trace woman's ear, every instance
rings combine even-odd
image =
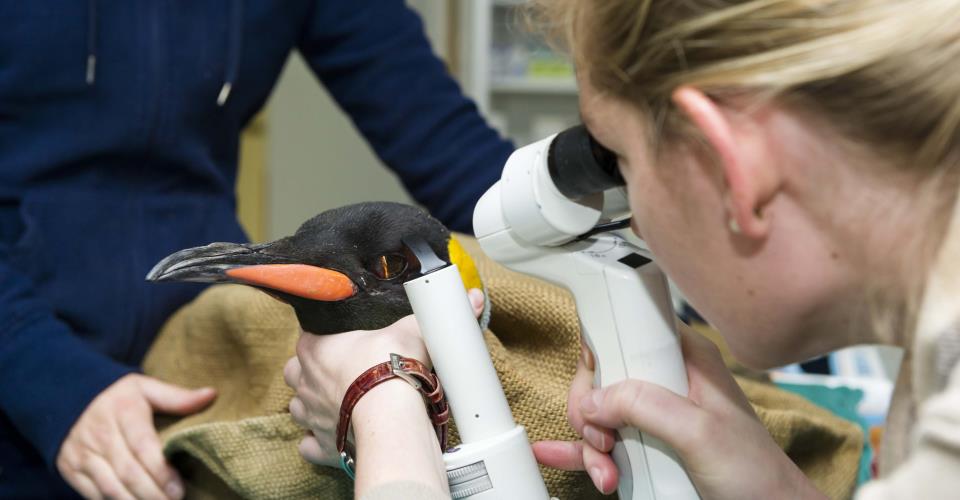
[[[753,239],[765,239],[769,233],[772,214],[764,210],[781,187],[782,176],[771,150],[768,136],[762,125],[749,114],[724,108],[700,91],[691,87],[680,87],[672,95],[675,104],[703,134],[716,156],[725,181],[723,197],[731,231]]]

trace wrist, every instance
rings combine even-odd
[[[826,499],[827,497],[815,487],[813,483],[792,460],[786,459],[787,465],[787,473],[780,475],[781,483],[772,492],[774,497],[781,496],[789,498],[817,500]]]
[[[389,361],[377,364],[364,371],[349,387],[343,399],[337,431],[337,446],[345,470],[352,476],[356,474],[357,488],[396,475],[397,479],[417,477],[431,484],[445,485],[445,477],[441,453],[446,441],[446,427],[449,413],[439,381],[420,361],[391,353]],[[348,450],[346,444],[346,432],[353,428],[355,453]],[[364,464],[357,469],[352,461]]]
[[[366,393],[357,403],[353,411],[352,421],[355,435],[371,429],[386,420],[399,423],[410,424],[421,420],[429,426],[429,420],[423,398],[415,388],[405,381],[400,379],[392,379],[378,385]]]
[[[404,380],[395,379],[383,383],[368,392],[357,404],[354,410],[353,423],[357,458],[356,487],[358,494],[376,485],[397,481],[411,481],[427,485],[440,491],[447,491],[446,473],[436,432],[428,415],[424,400],[420,393]]]

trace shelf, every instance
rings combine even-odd
[[[576,95],[578,90],[574,78],[496,78],[492,80],[490,88],[492,92],[499,93],[528,94],[547,94]]]

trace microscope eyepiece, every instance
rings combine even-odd
[[[553,140],[549,147],[547,160],[549,173],[554,183],[562,194],[571,199],[575,200],[625,184],[618,167],[616,156],[597,142],[582,124],[559,133]]]

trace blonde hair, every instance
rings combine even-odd
[[[960,220],[949,223],[957,197],[957,180],[960,169],[960,7],[955,0],[541,0],[532,11],[533,19],[565,44],[594,89],[635,105],[650,119],[655,142],[689,141],[689,124],[671,102],[672,91],[687,84],[719,99],[732,95],[747,95],[779,100],[821,118],[851,143],[864,145],[898,169],[916,174],[927,191],[934,193],[927,204],[928,220],[916,236],[925,241],[916,260],[940,280],[960,284],[959,254],[936,257],[938,249],[960,249]],[[925,275],[899,301],[907,305],[898,312],[914,312],[923,294]],[[897,321],[899,327],[914,327],[914,314],[907,314],[910,319]]]

